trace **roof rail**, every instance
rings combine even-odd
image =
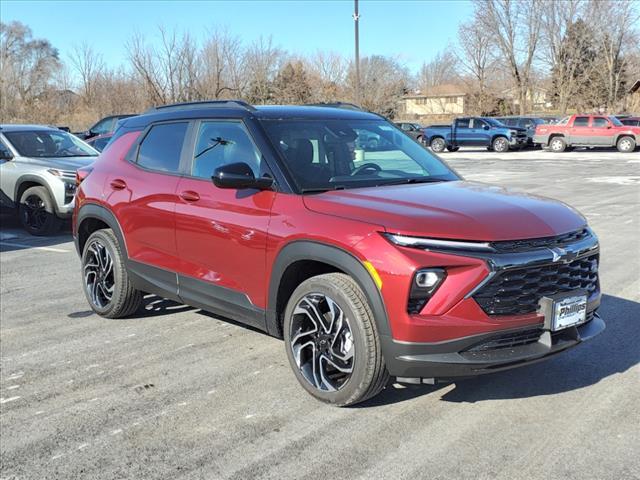
[[[347,109],[350,110],[364,111],[366,110],[356,104],[345,102],[321,102],[319,103],[306,104],[305,106],[309,106],[335,108]]]
[[[255,107],[241,100],[208,100],[204,101],[199,101],[178,103],[159,106],[150,109],[144,113],[149,113],[155,111],[177,110],[207,107],[217,107],[240,108],[252,112],[256,111]]]

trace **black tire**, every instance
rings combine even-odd
[[[291,296],[285,310],[283,330],[287,357],[296,377],[305,390],[320,401],[338,406],[347,406],[362,402],[377,395],[388,383],[389,377],[381,350],[381,345],[373,314],[364,294],[356,282],[350,276],[340,273],[329,273],[310,278],[299,285]],[[309,372],[309,359],[302,365],[298,364],[297,358],[303,363],[303,352],[312,357],[311,362],[321,370],[322,358],[317,365],[314,360],[318,355],[333,358],[336,362],[334,344],[343,343],[335,340],[346,328],[350,347],[351,372],[335,390],[323,388],[331,385],[324,383],[325,378],[336,379],[333,388],[340,380],[341,371],[333,370],[338,377],[324,376]],[[316,335],[301,323],[307,321],[307,325],[316,325],[315,321],[308,322],[312,315],[299,314],[300,308],[317,300],[316,307],[324,322],[331,322],[328,333],[325,328],[316,328],[320,335]],[[332,300],[334,308],[341,310],[346,321],[337,325],[335,309],[332,316],[323,306],[322,301]],[[298,348],[298,356],[294,352],[296,338],[302,338],[303,345]],[[340,329],[332,337],[329,332]],[[323,354],[322,341],[327,351]],[[322,380],[319,387],[317,382],[319,376]],[[316,386],[312,382],[310,376],[316,380]],[[344,357],[348,357],[348,352],[342,352]],[[302,337],[301,332],[310,332]],[[333,318],[328,320],[326,314]],[[331,366],[325,361],[326,367]],[[305,308],[309,312],[314,310]]]
[[[82,272],[83,290],[90,306],[99,315],[108,318],[120,318],[128,316],[136,312],[142,304],[143,298],[142,293],[132,286],[127,273],[121,248],[112,230],[104,229],[93,232],[85,243],[82,254]],[[96,250],[102,252],[102,248],[110,256],[111,262],[110,273],[105,273],[105,269],[100,268],[101,262],[98,262],[98,270],[102,270],[103,285],[92,290],[92,276],[87,273],[93,267]],[[112,285],[110,298],[107,298],[104,288],[109,286],[106,284]],[[98,290],[102,290],[102,297]],[[95,273],[93,278],[95,282]]]
[[[621,136],[616,143],[617,150],[622,153],[630,153],[634,151],[636,147],[636,142],[634,138],[630,136]]]
[[[461,148],[459,147],[453,147],[449,146],[451,147],[447,147],[447,150],[450,152],[456,152]]]
[[[554,137],[549,140],[548,147],[549,145],[549,150],[553,152],[558,153],[564,152],[567,148],[567,146],[566,142],[563,137]]]
[[[446,143],[444,139],[441,137],[436,137],[432,139],[431,138],[430,145],[431,150],[437,153],[440,153],[444,151],[446,147]]]
[[[509,141],[506,137],[500,136],[499,136],[494,139],[492,143],[492,150],[498,153],[504,153],[509,151]]]
[[[25,190],[20,197],[18,212],[21,224],[26,231],[31,234],[37,236],[43,236],[50,235],[59,230],[62,221],[57,217],[53,200],[45,186],[34,186]]]

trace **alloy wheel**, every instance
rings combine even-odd
[[[24,219],[24,224],[30,228],[37,231],[41,230],[46,224],[48,213],[43,199],[36,195],[29,195],[23,203],[24,206],[23,211]]]
[[[551,143],[551,150],[554,151],[561,151],[563,147],[563,144],[561,140],[553,140]]]
[[[627,138],[623,138],[619,143],[619,147],[620,151],[627,152],[631,150],[632,149],[632,145],[631,141]]]
[[[327,296],[319,293],[306,294],[299,302],[294,309],[290,329],[290,347],[296,364],[303,377],[315,388],[322,391],[336,391],[342,388],[350,378],[353,371],[355,349],[353,336],[348,319],[337,303]]]
[[[494,150],[498,152],[504,152],[508,150],[508,145],[507,140],[500,138],[495,142],[494,146]]]
[[[85,262],[83,268],[85,287],[92,302],[95,306],[102,309],[108,306],[113,296],[115,282],[114,275],[113,260],[107,248],[98,240],[94,240],[87,248],[87,252]]]

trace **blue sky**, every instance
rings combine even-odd
[[[339,52],[349,56],[353,55],[353,0],[312,1],[298,0],[276,1],[33,1],[1,0],[0,5],[0,17],[3,22],[18,20],[28,25],[36,38],[46,38],[58,49],[65,61],[74,45],[86,40],[96,50],[102,53],[106,62],[113,67],[126,63],[125,42],[136,30],[152,41],[156,40],[158,24],[187,30],[197,37],[203,37],[208,29],[223,27],[243,38],[247,43],[261,36],[272,36],[275,44],[291,52],[305,54],[320,50]],[[424,1],[360,0],[360,32],[361,55],[381,54],[395,56],[414,72],[439,51],[455,40],[458,24],[471,16],[473,6],[468,0],[428,0]]]

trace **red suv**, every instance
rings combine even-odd
[[[605,328],[596,311],[600,303],[598,240],[579,213],[559,202],[464,180],[445,163],[383,117],[359,110],[310,106],[251,106],[234,100],[165,106],[123,121],[106,149],[92,167],[79,171],[73,232],[82,261],[84,291],[93,310],[106,318],[134,315],[146,292],[229,317],[283,338],[289,362],[300,384],[318,400],[345,406],[371,398],[384,388],[390,376],[407,383],[430,383],[502,370],[541,360],[593,337]]]

